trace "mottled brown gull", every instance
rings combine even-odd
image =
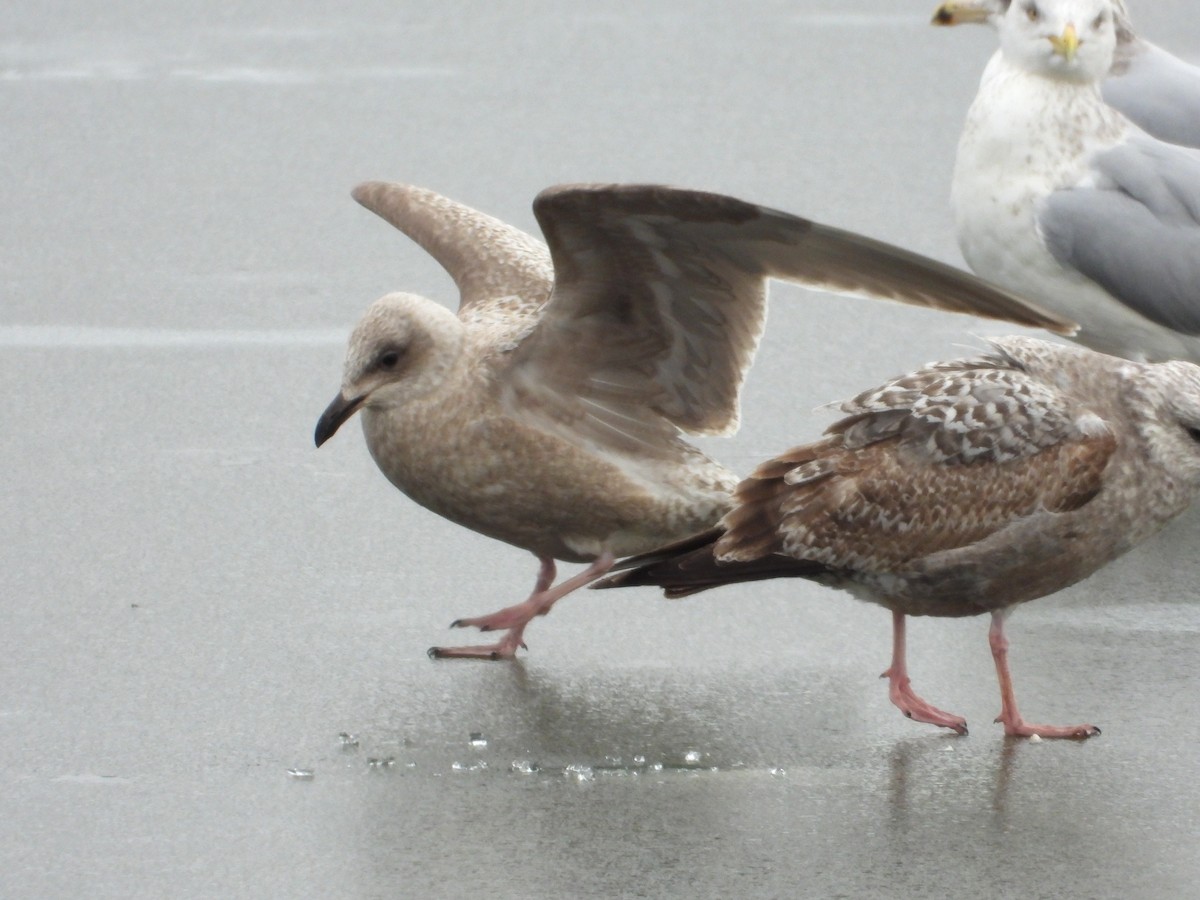
[[[1138,128],[1102,99],[1099,84],[1112,65],[1117,29],[1110,0],[1014,0],[999,22],[1000,49],[987,65],[959,142],[951,193],[959,246],[973,271],[1081,323],[1077,339],[1091,348],[1140,360],[1187,359],[1200,362],[1200,150],[1157,140]]]
[[[462,294],[458,315],[423,297],[392,293],[373,304],[350,336],[342,388],[315,428],[318,447],[359,409],[369,450],[388,480],[419,504],[475,531],[526,549],[541,561],[535,588],[527,600],[490,615],[458,620],[454,625],[508,631],[497,644],[430,650],[439,657],[508,658],[522,645],[525,626],[567,593],[603,575],[617,556],[638,553],[710,526],[728,509],[737,477],[681,439],[680,433],[726,434],[738,425],[738,394],[764,324],[767,276],[905,302],[1063,329],[1065,323],[960,271],[872,240],[719,195],[651,186],[562,186],[543,191],[533,208],[549,245],[429,190],[371,182],[355,189],[354,198],[414,239],[446,268]],[[590,563],[582,573],[555,585],[555,560]]]
[[[1136,34],[1123,0],[1112,0],[1116,29],[1116,45],[1113,62],[1101,85],[1101,93],[1105,101],[1151,135],[1162,140],[1191,147],[1200,147],[1200,67],[1188,63]],[[950,26],[983,22],[997,28],[1013,0],[949,0],[936,9],[933,19],[934,24]]]
[[[736,506],[714,530],[620,564],[629,568],[596,586],[658,585],[675,597],[730,583],[782,577],[801,577],[842,589],[893,611],[893,659],[889,670],[891,700],[910,718],[966,733],[966,720],[927,704],[912,690],[905,657],[905,618],[911,615],[954,617],[991,613],[989,637],[1001,691],[1001,716],[1006,735],[1083,738],[1099,732],[1092,725],[1052,726],[1027,723],[1018,711],[1008,667],[1004,619],[1011,607],[1071,585],[1137,545],[1185,510],[1200,491],[1200,367],[1188,362],[1138,363],[1024,337],[994,340],[994,353],[977,359],[932,364],[840,405],[846,417],[829,428],[825,440],[799,447],[764,464],[735,490]]]

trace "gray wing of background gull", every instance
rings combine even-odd
[[[1049,249],[1058,261],[1097,282],[1121,302],[1155,322],[1188,335],[1200,334],[1200,152],[1138,135],[1093,159],[1091,176],[1083,185],[1051,194],[1038,212],[1038,225]]]
[[[881,242],[725,196],[653,186],[569,185],[547,188],[535,199],[534,212],[547,239],[556,280],[538,325],[511,355],[511,365],[502,377],[505,402],[551,432],[575,441],[647,452],[666,447],[676,428],[694,434],[730,434],[738,425],[738,393],[764,325],[768,276],[833,291],[994,318],[1070,333],[1073,324],[962,271]]]
[[[1135,38],[1128,44],[1119,45],[1112,73],[1102,84],[1102,94],[1105,100],[1146,131],[1163,140],[1191,147],[1200,147],[1200,68],[1185,62],[1150,42]]]

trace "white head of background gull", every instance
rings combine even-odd
[[[1091,347],[1135,359],[1200,359],[1200,151],[1159,141],[1147,135],[1101,98],[1098,83],[1111,66],[1117,28],[1110,0],[1013,0],[999,23],[1001,49],[989,61],[959,142],[951,195],[960,249],[973,271],[1081,323],[1077,339]]]
[[[535,587],[528,600],[486,616],[458,620],[455,625],[507,631],[499,643],[432,650],[434,656],[509,658],[522,646],[525,626],[566,594],[605,573],[617,556],[638,553],[710,526],[728,509],[737,477],[683,440],[680,433],[728,434],[738,426],[738,395],[764,324],[768,275],[842,291],[1065,330],[1067,323],[965,273],[879,242],[719,195],[653,186],[563,186],[545,190],[533,207],[549,245],[434,192],[403,185],[370,182],[355,189],[354,198],[414,239],[446,268],[461,292],[458,315],[432,301],[408,294],[390,294],[371,306],[350,337],[341,391],[321,417],[314,436],[319,447],[359,409],[368,448],[387,479],[416,502],[456,523],[534,553],[541,563]],[[555,585],[556,560],[591,563],[582,573]]]
[[[1093,725],[1051,726],[1026,722],[1018,712],[1007,660],[1004,617],[1014,605],[1041,597],[1077,582],[1140,543],[1186,509],[1200,493],[1200,367],[1183,361],[1145,364],[1025,338],[994,340],[995,353],[982,358],[929,365],[840,405],[846,417],[828,429],[826,439],[794,449],[764,464],[737,488],[734,507],[714,530],[621,564],[625,570],[597,586],[658,585],[674,597],[737,582],[799,576],[850,592],[894,612],[893,660],[888,671],[892,701],[910,718],[966,733],[966,720],[926,703],[912,690],[906,663],[906,615],[955,617],[991,614],[989,638],[1001,690],[1001,721],[1008,736],[1085,737],[1099,732]]]
[[[1192,147],[1200,147],[1200,67],[1188,63],[1136,34],[1123,0],[1113,0],[1117,42],[1112,66],[1101,84],[1102,95],[1107,102],[1148,133],[1162,140]],[[1013,0],[949,0],[935,11],[932,23],[940,25],[984,23],[997,27]]]

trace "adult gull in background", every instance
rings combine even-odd
[[[399,184],[369,183],[356,188],[354,198],[414,239],[451,274],[461,294],[458,313],[412,294],[391,294],[373,303],[350,336],[341,390],[320,418],[314,437],[319,447],[358,410],[369,450],[388,480],[418,503],[461,525],[532,552],[541,564],[535,587],[528,600],[483,617],[459,619],[454,625],[507,632],[496,644],[430,650],[438,657],[511,658],[522,644],[525,626],[566,594],[606,573],[616,557],[638,553],[709,527],[729,509],[736,476],[683,440],[680,434],[728,434],[738,426],[738,395],[764,324],[768,275],[826,288],[1064,330],[1070,325],[969,274],[876,241],[723,196],[654,186],[560,186],[540,193],[533,210],[549,244],[431,191]],[[555,585],[555,559],[589,564],[584,571]]]
[[[1135,33],[1123,0],[1113,0],[1117,42],[1112,65],[1101,84],[1102,95],[1106,101],[1151,135],[1166,141],[1193,147],[1200,147],[1200,68],[1182,60]],[[949,0],[934,11],[933,24],[956,25],[970,23],[988,23],[996,28],[1013,0]]]
[[[987,65],[959,142],[951,195],[960,249],[974,272],[1081,323],[1077,339],[1095,349],[1137,359],[1200,359],[1200,151],[1157,140],[1142,131],[1102,98],[1098,84],[1111,67],[1118,32],[1110,0],[1014,0],[998,23],[1001,47]]]
[[[893,611],[893,658],[889,670],[891,701],[910,718],[966,733],[966,720],[928,704],[912,690],[906,662],[905,621],[909,615],[956,617],[991,613],[989,637],[1001,691],[1001,721],[1007,735],[1082,738],[1099,732],[1093,725],[1051,726],[1026,722],[1018,710],[1008,665],[1004,618],[1012,606],[1055,592],[1086,577],[1150,536],[1186,509],[1200,491],[1200,367],[1188,362],[1140,363],[1027,338],[994,340],[994,352],[981,358],[929,365],[840,405],[846,417],[829,428],[825,439],[792,450],[766,463],[736,488],[736,507],[711,531],[620,565],[634,567],[600,582],[599,587],[657,584],[675,598],[722,585],[769,578],[800,577],[839,588]]]

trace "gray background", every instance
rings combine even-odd
[[[913,622],[909,654],[917,689],[973,726],[965,739],[906,721],[887,702],[890,618],[884,611],[803,583],[765,583],[667,603],[648,590],[575,595],[529,629],[531,652],[516,664],[428,661],[428,645],[472,638],[445,625],[525,597],[537,569],[533,557],[445,523],[394,492],[370,462],[355,426],[316,452],[311,427],[339,384],[344,334],[372,298],[401,287],[454,303],[453,285],[430,259],[347,197],[358,180],[396,178],[431,187],[535,232],[529,201],[557,181],[660,181],[721,191],[857,230],[957,263],[947,195],[958,130],[995,38],[983,28],[942,31],[926,26],[932,3],[913,0],[599,3],[373,1],[216,4],[125,0],[6,8],[0,46],[0,365],[4,418],[0,488],[0,895],[48,897],[863,896],[1200,896],[1200,787],[1197,777],[1200,653],[1195,514],[1079,587],[1021,609],[1009,623],[1018,696],[1031,720],[1099,723],[1104,735],[1085,744],[1006,742],[991,720],[999,705],[983,619]],[[747,387],[740,435],[705,446],[738,470],[817,434],[830,417],[813,409],[932,359],[960,354],[1007,327],[775,286],[767,336]],[[1191,60],[1200,60],[1200,22],[1190,0],[1141,0],[1133,11],[1142,32]]]

